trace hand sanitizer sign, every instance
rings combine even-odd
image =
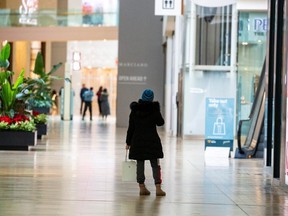
[[[206,98],[206,102],[205,135],[205,148],[209,146],[210,147],[230,147],[231,152],[233,150],[234,130],[234,98]]]

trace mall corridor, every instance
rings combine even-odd
[[[49,118],[48,135],[39,140],[37,145],[28,151],[0,151],[0,216],[192,216],[196,215],[211,216],[263,216],[288,215],[288,190],[282,187],[272,186],[272,180],[267,169],[263,167],[263,160],[255,159],[248,160],[230,159],[204,159],[204,140],[182,140],[160,132],[164,148],[165,158],[161,160],[163,175],[163,188],[168,194],[164,197],[156,197],[151,174],[150,164],[146,162],[146,185],[151,191],[151,196],[139,196],[138,185],[134,182],[123,182],[121,178],[121,163],[125,157],[125,142],[126,128],[116,128],[114,119],[110,118],[105,122],[95,118],[91,121],[83,121],[77,116],[71,121],[61,121],[59,116]]]

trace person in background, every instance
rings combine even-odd
[[[58,100],[57,91],[54,89],[51,94],[52,104],[52,110],[51,114],[54,115],[58,114],[57,113],[58,107]]]
[[[92,23],[93,7],[89,1],[84,1],[84,3],[82,5],[82,13],[84,14],[83,19],[83,24],[87,25],[91,25]]]
[[[100,86],[96,94],[97,96],[97,100],[99,111],[99,112],[100,117],[102,115],[101,108],[101,95],[103,88],[104,87]]]
[[[100,99],[101,105],[100,103],[101,109],[101,114],[103,119],[106,120],[108,115],[110,115],[110,107],[108,98],[109,96],[108,92],[106,88],[105,87],[101,93]]]
[[[154,92],[150,89],[146,89],[142,94],[141,99],[137,102],[131,102],[130,106],[131,111],[129,117],[129,123],[126,138],[126,150],[129,150],[129,159],[137,160],[137,182],[139,185],[140,191],[140,195],[150,195],[150,191],[146,188],[145,183],[145,176],[144,172],[145,164],[145,160],[150,160],[150,162],[152,169],[154,181],[156,188],[156,196],[165,196],[166,194],[161,188],[162,179],[161,178],[161,168],[159,164],[159,159],[164,157],[161,141],[159,135],[158,135],[156,126],[160,126],[164,125],[164,120],[161,114],[160,110],[160,106],[159,102],[154,102]]]
[[[92,121],[92,100],[94,95],[93,91],[93,87],[89,87],[91,88],[83,93],[83,98],[85,103],[84,110],[82,117],[82,119],[83,121],[86,114],[87,109],[89,109],[90,117],[90,121]]]
[[[84,94],[87,90],[88,92],[88,88],[86,88],[85,84],[82,84],[82,87],[80,91],[80,97],[81,101],[80,108],[80,114],[82,114],[83,106],[85,103],[84,98]]]

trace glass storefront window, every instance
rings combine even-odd
[[[240,12],[238,22],[238,44],[237,46],[238,54],[237,58],[238,64],[237,91],[238,91],[237,102],[237,109],[238,117],[237,122],[242,119],[248,119],[255,95],[258,84],[260,74],[262,69],[266,54],[266,47],[267,25],[267,13],[263,12]]]
[[[196,65],[207,65],[228,66],[230,65],[231,49],[231,44],[232,6],[216,7],[207,7],[197,6],[196,9]]]
[[[212,7],[201,4],[207,2],[199,0],[197,5],[195,1],[190,1],[190,10],[189,14],[185,14],[185,22],[186,32],[184,32],[183,61],[183,69],[184,74],[183,79],[183,134],[188,135],[194,135],[205,134],[205,114],[206,116],[205,102],[207,97],[216,98],[232,98],[235,102],[236,82],[236,54],[237,32],[237,11],[236,4],[223,5],[218,3]]]

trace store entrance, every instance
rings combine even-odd
[[[100,87],[106,88],[109,95],[108,99],[110,107],[110,117],[116,117],[116,106],[117,84],[117,67],[118,45],[118,40],[104,41],[71,41],[67,42],[67,60],[72,66],[71,70],[72,84],[72,88],[75,93],[73,110],[74,116],[80,116],[80,108],[81,102],[80,95],[80,91],[83,84],[88,88],[93,87],[94,97],[93,96],[92,108],[93,118],[99,117],[99,111],[96,94]],[[75,62],[79,62],[78,68],[73,68]],[[72,58],[76,55],[76,60]],[[90,115],[86,112],[86,116]]]
[[[80,106],[81,102],[80,97],[80,90],[83,83],[88,89],[93,86],[94,95],[92,105],[92,112],[94,117],[100,117],[96,94],[100,87],[106,88],[109,94],[109,102],[111,114],[112,117],[115,117],[116,113],[116,107],[117,73],[117,68],[82,68],[80,76],[82,77],[79,79],[76,77],[72,77],[72,85],[75,90],[74,105],[75,103],[74,110],[74,115],[80,115]],[[86,116],[90,115],[86,112]]]

